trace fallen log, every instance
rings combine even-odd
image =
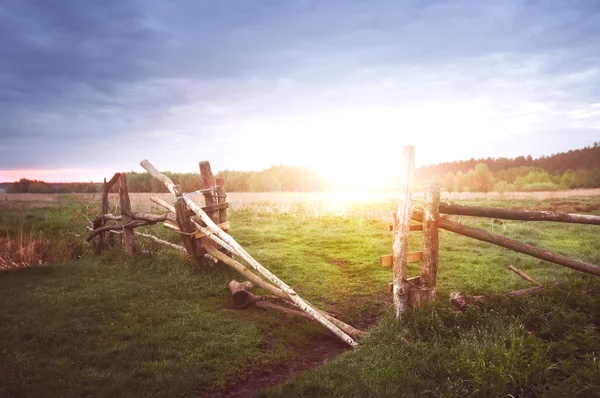
[[[253,304],[260,307],[273,309],[292,314],[299,315],[312,320],[316,320],[304,312],[297,306],[287,298],[279,296],[256,296],[249,291],[253,288],[252,282],[248,281],[241,283],[233,280],[228,284],[229,288],[232,293],[232,303],[235,309],[243,309]],[[363,336],[366,332],[357,329],[337,319],[331,314],[324,311],[320,311],[321,314],[352,337],[358,339]],[[284,304],[291,307],[292,309],[266,302],[265,299],[278,300]]]
[[[568,267],[579,271],[588,273],[593,275],[600,276],[600,266],[588,263],[559,254],[552,252],[512,239],[499,235],[491,233],[485,230],[468,226],[442,218],[438,219],[438,227],[459,234],[507,248],[517,252],[525,254],[550,262]],[[424,215],[420,212],[415,212],[412,217],[416,220],[421,220]]]
[[[509,296],[510,297],[519,297],[536,294],[546,290],[547,286],[534,286],[528,288],[512,291],[505,294],[496,294],[487,296],[483,295],[465,295],[460,292],[456,292],[450,293],[450,303],[459,311],[464,310],[469,304],[479,302],[486,301],[492,298]],[[554,283],[549,286],[555,286],[560,283]]]
[[[226,246],[220,245],[225,249],[238,255],[253,268],[263,275],[266,279],[285,292],[293,302],[346,343],[353,347],[357,346],[356,341],[305,301],[297,295],[295,291],[264,267],[257,261],[240,245],[229,235],[217,226],[207,214],[193,201],[185,195],[178,195],[177,189],[173,183],[168,177],[161,173],[147,160],[144,160],[139,164],[156,179],[162,182],[168,189],[172,193],[177,197],[182,199],[189,208],[194,211],[207,226],[206,231],[200,230],[206,234],[210,234],[209,238],[213,239],[214,234],[222,242],[226,243]]]
[[[508,209],[477,206],[468,206],[446,203],[439,203],[439,212],[444,214],[483,217],[512,220],[529,221],[547,221],[584,224],[600,225],[600,216],[565,213],[561,213],[546,211],[532,211]]]
[[[259,277],[237,261],[221,252],[211,243],[204,240],[201,243],[208,253],[222,262],[236,270],[243,276],[254,284],[274,295],[286,299],[288,296],[282,290],[270,284]]]
[[[253,294],[249,291],[253,288],[252,282],[248,281],[241,283],[235,280],[231,280],[228,286],[232,294],[231,298],[233,307],[237,309],[244,309],[264,299],[260,296],[258,296]]]
[[[210,253],[226,264],[231,266],[243,275],[264,289],[281,298],[289,301],[301,310],[303,309],[290,299],[290,296],[275,286],[263,280],[238,262],[226,255],[220,252],[216,247],[206,240],[207,238],[218,244],[229,252],[233,251],[233,249],[213,234],[212,234],[205,228],[192,221],[198,229],[207,234],[207,237],[202,240],[203,247]],[[363,336],[366,332],[355,328],[337,319],[326,312],[321,310],[317,310],[320,314],[323,317],[347,334],[351,337],[357,339]],[[304,302],[313,308],[314,306],[304,299]]]

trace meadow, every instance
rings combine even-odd
[[[38,265],[0,271],[0,396],[253,396],[485,396],[510,394],[514,396],[600,396],[600,283],[593,277],[441,230],[437,302],[409,312],[402,324],[395,323],[390,311],[391,296],[386,292],[392,270],[379,267],[379,255],[391,253],[391,235],[387,227],[391,211],[397,206],[397,194],[231,194],[231,234],[257,259],[313,303],[353,325],[370,331],[357,349],[350,351],[320,326],[305,319],[257,308],[232,310],[227,282],[241,277],[222,264],[193,267],[183,255],[138,238],[138,255],[127,259],[118,243],[101,256],[94,256],[84,239],[88,222],[98,211],[97,195],[11,196],[0,202],[1,250],[5,259],[19,257],[18,247],[33,242],[46,242],[30,248]],[[600,265],[599,226],[460,218],[463,222]],[[467,194],[442,195],[455,203],[600,214],[600,190],[541,193]],[[528,287],[527,283],[505,268],[514,265],[544,284],[563,282],[538,296],[509,299],[503,295],[457,314],[447,300],[449,293],[492,294]],[[147,194],[132,194],[133,209],[141,211],[157,210],[148,205]],[[178,237],[158,225],[147,229],[163,238],[177,243]],[[411,235],[411,251],[420,248],[420,232]],[[409,275],[417,275],[418,264],[409,265]]]

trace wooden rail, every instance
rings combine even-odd
[[[446,219],[440,218],[438,221],[438,226],[443,229],[476,239],[500,246],[550,262],[568,267],[583,272],[595,275],[600,277],[600,266],[588,263],[527,244],[522,242],[489,232],[485,230],[468,226]],[[420,222],[423,218],[422,212],[413,212],[413,219]]]
[[[474,206],[468,206],[445,203],[440,203],[439,208],[439,212],[444,214],[485,217],[511,220],[532,221],[547,221],[584,224],[600,225],[600,216],[590,215],[559,213],[547,211],[532,211],[508,209]]]

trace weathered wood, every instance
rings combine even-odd
[[[422,261],[422,258],[423,252],[421,251],[417,252],[411,252],[407,253],[407,258],[406,262],[409,263],[413,263]],[[393,264],[393,255],[384,255],[380,256],[380,264],[382,267],[386,267],[394,265]]]
[[[109,225],[93,230],[90,234],[86,239],[86,241],[90,241],[99,234],[105,232],[121,230],[125,227],[131,229],[142,226],[147,226],[156,224],[156,222],[154,221],[138,220],[134,220],[129,223],[124,225]]]
[[[189,235],[195,232],[195,230],[191,223],[189,218],[184,214],[187,207],[181,192],[178,186],[174,186],[174,195],[178,198],[174,205],[176,218],[180,231],[184,232],[186,234],[181,234],[181,238],[185,248],[192,261],[195,265],[200,265],[198,247],[196,241]]]
[[[208,260],[213,262],[214,263],[218,263],[219,260],[217,259],[213,256],[207,253],[205,253],[204,256],[204,258]]]
[[[151,196],[149,200],[160,206],[168,210],[172,213],[175,213],[175,207],[172,205],[161,199],[157,197]]]
[[[115,173],[111,179],[107,183],[106,178],[104,178],[101,199],[101,214],[105,214],[108,213],[109,207],[109,203],[108,196],[110,191],[112,187],[118,180],[120,176],[120,173]],[[104,248],[104,234],[102,233],[98,235],[95,245],[95,253],[100,254]],[[96,219],[93,224],[93,228],[94,230],[105,226],[107,220],[103,219]]]
[[[186,252],[186,249],[183,247],[164,240],[158,238],[152,235],[143,233],[142,232],[134,231],[135,235],[153,240],[155,242],[168,247],[175,250],[183,252]],[[114,232],[123,234],[122,233],[122,231],[114,231]]]
[[[484,217],[513,220],[528,221],[547,221],[584,224],[600,225],[600,216],[551,212],[549,211],[530,211],[488,207],[474,206],[468,206],[444,203],[439,204],[439,212],[445,214]]]
[[[508,269],[514,272],[521,277],[533,285],[542,286],[542,284],[532,278],[519,269],[509,264]]]
[[[241,264],[220,251],[209,241],[205,238],[202,243],[208,253],[212,255],[216,258],[237,271],[247,279],[253,283],[274,295],[288,301],[298,309],[303,309],[293,302],[287,294],[280,289],[265,281],[253,273]],[[319,310],[319,314],[330,322],[353,338],[357,339],[364,335],[364,331],[355,328],[337,319],[326,312]],[[320,321],[309,315],[307,315],[310,319],[314,319],[320,322]],[[310,303],[306,303],[312,307]]]
[[[314,319],[303,311],[291,309],[283,306],[278,305],[264,301],[259,301],[255,303],[256,307],[275,310],[280,312],[292,315],[300,316],[314,321]]]
[[[177,224],[172,222],[171,220],[168,220],[163,223],[163,225],[165,228],[178,233],[182,233],[182,232]],[[207,236],[205,233],[198,230],[193,231],[195,232],[189,233],[183,233],[194,238],[195,239],[201,239]],[[230,225],[229,226],[229,222],[225,222],[218,225],[221,229],[229,229]]]
[[[199,165],[202,183],[201,184],[202,193],[204,197],[206,207],[210,208],[217,203],[216,191],[214,178],[209,161],[201,161]],[[217,224],[220,222],[219,213],[217,210],[204,210],[213,221]]]
[[[407,278],[407,281],[409,284],[418,286],[420,283],[420,276],[416,276],[416,277]],[[388,293],[393,293],[393,283],[389,283],[388,286]]]
[[[192,235],[194,239],[201,239],[207,236],[207,235],[200,231],[196,230]],[[218,224],[219,228],[223,229],[224,230],[228,230],[230,227],[230,223],[228,222],[224,222],[226,223],[222,223]]]
[[[284,300],[289,301],[293,305],[299,309],[303,309],[290,299],[289,295],[282,290],[262,279],[253,273],[241,264],[217,249],[206,237],[202,242],[203,246],[207,251],[211,255],[240,273],[240,274],[253,283],[269,292],[275,296],[279,297]],[[325,311],[319,311],[320,316],[326,319],[351,337],[357,339],[364,335],[365,332],[355,328],[335,318]],[[308,318],[317,320],[319,323],[321,321],[307,314]],[[306,302],[308,305],[312,307],[311,303]]]
[[[96,238],[94,242],[94,251],[96,255],[100,255],[104,248],[104,233],[99,233]],[[101,209],[100,211],[102,215],[108,213],[108,193],[106,196],[106,202],[104,197],[104,193],[106,190],[107,181],[104,177],[103,184],[103,189],[101,199]],[[104,226],[106,221],[105,219],[97,217],[92,224],[92,229],[95,230]],[[106,204],[106,211],[105,208],[105,202]]]
[[[419,295],[421,302],[429,302],[433,300],[435,296],[435,292],[438,263],[438,227],[437,222],[439,218],[438,208],[440,197],[440,188],[436,186],[429,186],[425,192],[425,207],[427,214],[422,224],[423,228],[423,237],[422,242],[423,254],[420,269],[420,285],[422,289]]]
[[[600,266],[588,263],[559,254],[555,253],[512,239],[483,230],[458,223],[442,218],[438,220],[438,227],[459,234],[507,248],[517,252],[525,254],[550,262],[568,267],[583,272],[598,276],[600,276]],[[422,213],[416,211],[413,215],[415,220],[422,220]]]
[[[178,233],[181,233],[181,231],[178,224],[169,220],[168,220],[164,222],[163,225],[165,228]]]
[[[252,267],[260,273],[269,281],[286,293],[293,302],[342,340],[353,347],[357,346],[357,342],[340,328],[326,318],[318,311],[297,295],[297,293],[258,262],[238,243],[228,234],[218,227],[206,213],[194,202],[190,198],[183,196],[182,198],[190,209],[194,211],[206,225],[206,229],[197,223],[193,224],[202,232],[209,235],[209,239],[225,249],[238,255]],[[161,173],[147,160],[144,160],[139,164],[155,178],[164,183],[167,188],[178,197],[174,192],[174,184],[168,177]]]
[[[513,291],[504,294],[496,294],[488,296],[480,295],[465,295],[460,292],[456,292],[450,293],[450,303],[455,307],[457,311],[462,311],[466,308],[468,304],[479,302],[486,301],[493,297],[501,297],[505,296],[514,297],[519,297],[541,293],[547,289],[547,286],[535,286],[527,288]],[[554,283],[549,286],[556,286],[560,283]]]
[[[225,190],[225,180],[222,178],[216,178],[217,191],[217,201],[220,205],[226,203],[227,196]],[[220,223],[224,223],[228,221],[227,207],[219,210],[219,217]]]
[[[253,294],[249,291],[252,289],[253,285],[250,281],[243,282],[241,283],[235,280],[231,280],[228,286],[232,294],[231,298],[233,307],[237,309],[244,309],[255,303],[262,300],[262,297]]]
[[[422,224],[410,224],[409,229],[410,232],[418,231],[422,231],[423,227]],[[393,224],[391,224],[387,226],[389,231],[393,231]]]
[[[282,298],[289,300],[300,309],[307,312],[309,315],[325,326],[344,341],[354,347],[356,343],[352,344],[326,325],[329,323],[350,337],[355,338],[362,336],[365,332],[358,330],[331,316],[326,312],[318,310],[318,316],[314,316],[305,308],[315,308],[310,303],[298,297],[294,294],[290,294],[289,291],[284,292],[280,287],[274,286],[263,280],[247,270],[240,264],[223,253],[219,252],[214,246],[210,247],[204,244],[204,247],[213,255],[223,262],[237,269],[247,278],[273,294],[278,295],[277,290],[281,290],[283,294]],[[209,230],[192,221],[197,229],[207,235],[207,238],[229,252],[239,254],[233,247],[214,234],[211,234]],[[245,274],[245,269],[250,274]],[[282,281],[281,285],[287,286]]]
[[[139,212],[135,212],[128,215],[135,220],[142,220],[158,222],[169,220],[174,221],[176,220],[176,216],[172,213],[168,213],[160,215],[151,213]],[[103,220],[122,221],[122,215],[110,214],[97,215],[97,219]]]
[[[207,213],[212,212],[219,210],[226,209],[230,206],[229,203],[224,202],[226,203],[219,203],[208,206],[206,206],[202,207],[202,210]],[[194,216],[196,215],[192,210],[188,209],[185,214],[187,216]]]
[[[133,220],[130,215],[132,213],[130,199],[128,194],[127,181],[127,177],[126,173],[122,173],[119,178],[120,182],[119,192],[121,212],[122,213],[123,235],[123,239],[125,250],[127,256],[133,256],[135,253],[135,248],[134,233],[133,229],[130,225]]]
[[[216,258],[220,261],[234,269],[247,279],[256,285],[264,289],[274,295],[282,298],[287,299],[288,295],[280,289],[265,281],[253,273],[239,262],[221,252],[215,247],[213,243],[205,239],[201,242],[203,246],[209,254]]]
[[[393,296],[396,318],[399,318],[408,306],[408,293],[410,286],[406,281],[406,272],[408,248],[408,241],[410,229],[410,223],[412,212],[412,193],[414,177],[414,146],[404,146],[403,151],[400,189],[401,193],[400,200],[397,212],[397,220],[394,229],[393,246],[393,281],[394,285],[393,292]]]

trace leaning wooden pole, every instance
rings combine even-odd
[[[101,198],[101,210],[100,214],[103,215],[108,213],[109,205],[109,194],[112,187],[120,178],[120,173],[115,173],[111,179],[107,182],[105,177],[104,180]],[[103,232],[98,235],[95,247],[95,254],[101,254],[101,253],[105,246],[105,241]],[[107,219],[97,218],[96,219],[93,224],[93,228],[94,230],[105,226]]]
[[[133,256],[135,253],[134,232],[131,224],[133,220],[131,216],[132,214],[130,199],[128,194],[127,179],[126,173],[122,173],[120,176],[120,184],[119,191],[120,201],[122,220],[123,238],[125,250],[127,256]]]
[[[439,211],[444,214],[483,217],[524,221],[547,221],[584,224],[600,225],[600,216],[592,215],[561,213],[546,211],[531,211],[475,206],[468,206],[445,203],[439,204]]]
[[[168,177],[161,173],[147,160],[144,160],[139,164],[155,178],[160,181],[168,188],[171,193],[182,198],[190,209],[201,218],[211,233],[215,235],[228,245],[237,254],[253,268],[263,275],[266,279],[285,292],[294,303],[337,336],[345,342],[353,347],[357,346],[356,341],[338,327],[328,320],[317,310],[308,304],[298,296],[296,292],[259,263],[240,245],[229,235],[217,226],[209,216],[204,212],[200,206],[184,195],[176,195],[173,183]]]
[[[559,254],[555,253],[515,240],[480,229],[468,226],[445,219],[441,218],[438,222],[438,226],[443,229],[476,239],[497,245],[550,262],[568,267],[583,272],[598,276],[600,276],[600,266],[588,263]],[[413,219],[419,221],[423,219],[423,213],[413,213]]]
[[[433,300],[435,296],[436,281],[438,266],[439,241],[438,238],[438,222],[439,216],[438,207],[440,199],[440,188],[437,186],[429,186],[426,190],[424,196],[427,215],[422,223],[423,227],[422,258],[420,270],[420,283],[421,287],[420,298],[422,302],[429,302]]]
[[[215,183],[213,174],[211,168],[209,161],[203,161],[199,163],[199,167],[201,176],[201,187],[205,202],[205,206],[211,206],[217,203],[217,200],[215,192]],[[217,224],[220,223],[219,212],[218,210],[214,211],[211,211],[207,213],[212,220]]]
[[[399,318],[408,306],[410,284],[406,281],[407,269],[408,240],[410,229],[410,224],[412,212],[412,194],[414,175],[414,146],[404,146],[403,150],[401,180],[401,193],[394,230],[393,243],[392,247],[393,251],[393,296],[396,318]]]

